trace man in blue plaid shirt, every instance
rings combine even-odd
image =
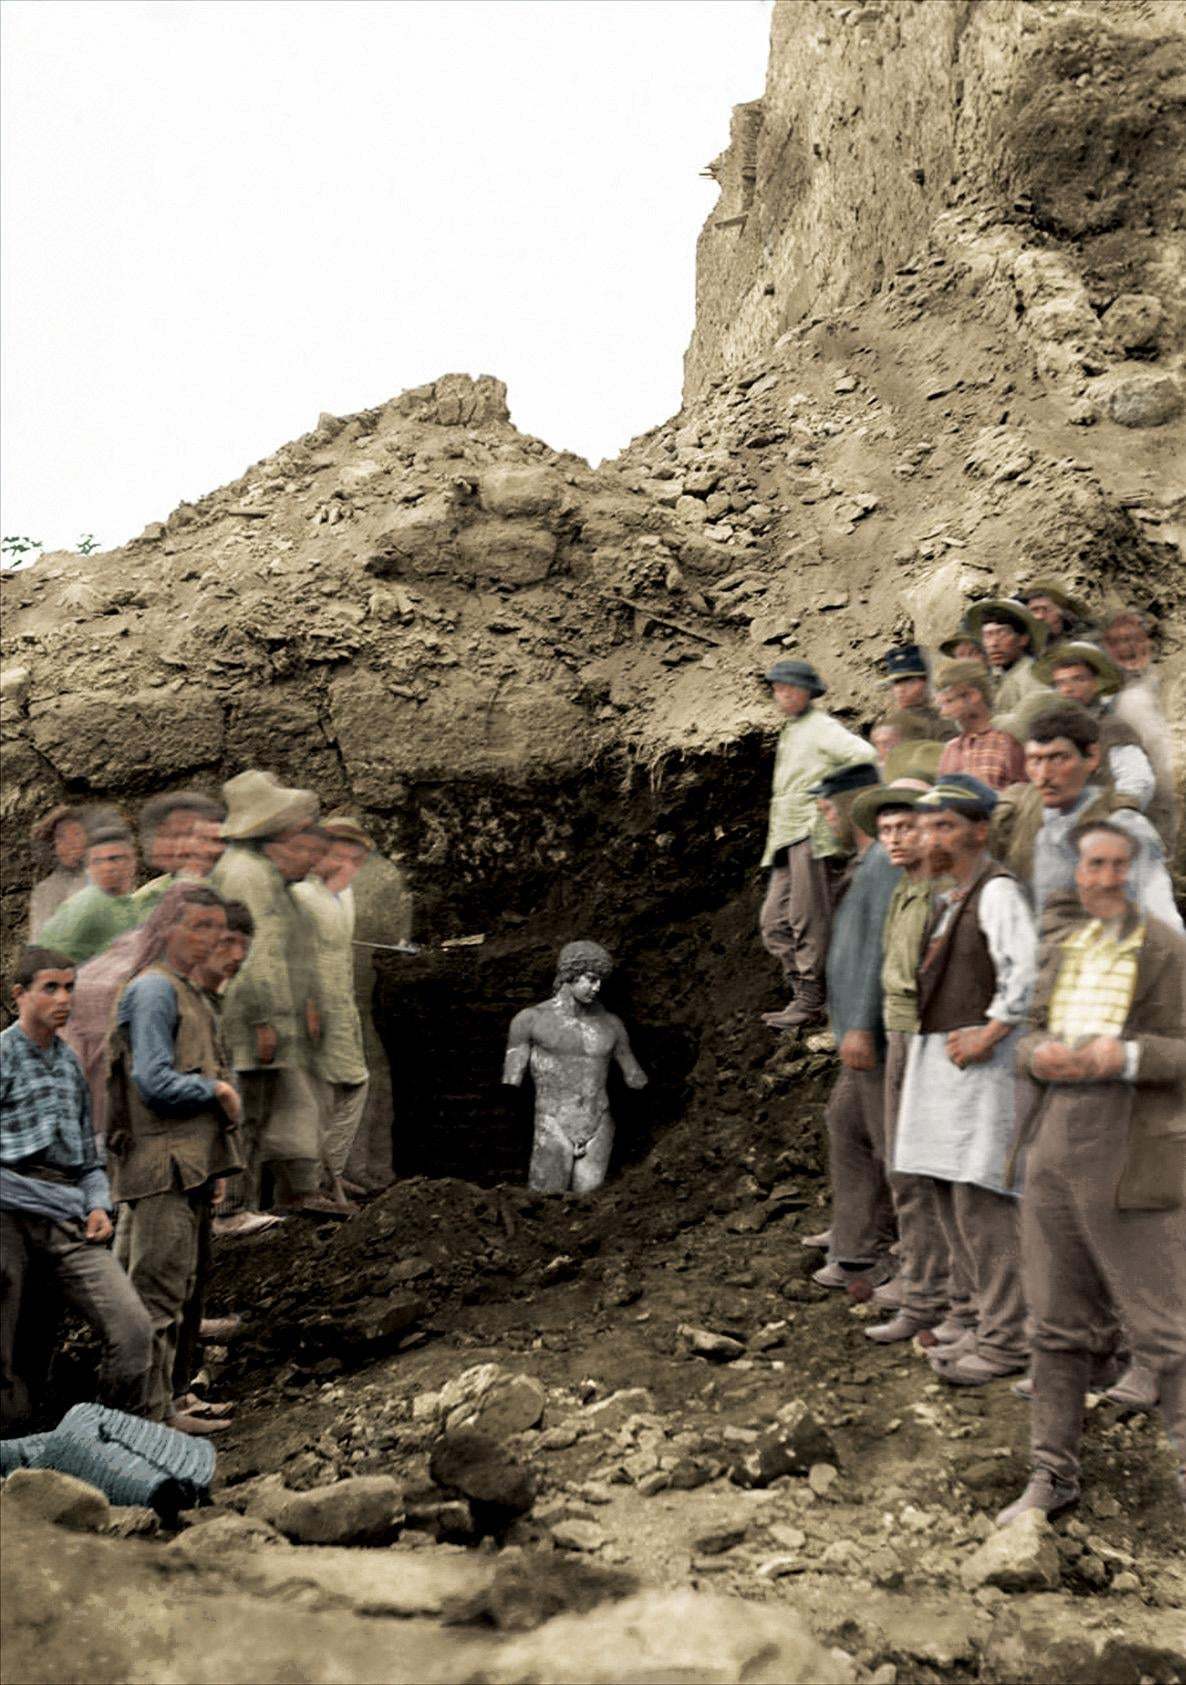
[[[52,1278],[63,1298],[96,1329],[104,1345],[99,1401],[136,1413],[143,1408],[152,1338],[150,1319],[132,1285],[106,1244],[112,1234],[110,1189],[92,1131],[88,1085],[78,1058],[57,1034],[69,1017],[75,971],[68,957],[43,947],[28,947],[18,960],[12,992],[19,1018],[0,1035],[0,1421],[6,1437],[28,1426],[37,1408],[22,1352],[31,1343],[44,1348],[46,1302],[38,1303],[38,1288]]]

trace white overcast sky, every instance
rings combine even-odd
[[[8,0],[4,7],[4,531],[71,548],[85,531],[112,547],[314,425],[320,411],[355,412],[448,371],[496,374],[508,382],[513,420],[525,431],[598,461],[679,408],[682,354],[693,322],[694,240],[717,192],[698,172],[726,145],[731,105],[762,93],[770,12],[765,0],[134,0]]]

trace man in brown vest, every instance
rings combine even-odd
[[[939,893],[924,938],[918,977],[919,1031],[910,1044],[899,1110],[894,1165],[896,1174],[930,1177],[934,1182],[937,1212],[953,1259],[953,1274],[970,1283],[976,1328],[963,1334],[958,1303],[948,1324],[935,1328],[932,1362],[941,1378],[953,1384],[977,1385],[1025,1368],[1024,1310],[1019,1271],[1016,1198],[1010,1191],[1004,1164],[1013,1131],[1014,1045],[1028,1008],[1037,951],[1033,919],[1022,885],[986,853],[988,823],[996,793],[968,774],[949,774],[915,804],[931,874],[952,879],[952,887]]]
[[[225,905],[216,891],[197,885],[178,899],[175,921],[137,957],[137,968],[120,996],[112,1035],[108,1119],[108,1144],[113,1194],[125,1207],[120,1220],[119,1250],[130,1278],[152,1319],[153,1341],[146,1414],[189,1433],[206,1433],[224,1425],[172,1410],[174,1361],[185,1309],[198,1269],[199,1234],[206,1206],[218,1195],[221,1180],[242,1167],[236,1129],[242,1111],[212,1005],[195,977],[227,930]]]
[[[1159,1372],[1161,1415],[1180,1462],[1179,1485],[1186,1500],[1186,938],[1138,910],[1127,890],[1135,847],[1128,832],[1108,821],[1089,821],[1078,831],[1075,882],[1084,921],[1058,924],[1043,944],[1029,1027],[1017,1046],[1018,1068],[1032,1083],[1033,1101],[1011,1153],[1011,1170],[1029,1139],[1021,1206],[1023,1280],[1031,1317],[1034,1392],[1031,1438],[1034,1472],[1025,1493],[997,1517],[1005,1525],[1030,1508],[1053,1514],[1077,1501],[1083,1408],[1095,1358],[1108,1353],[1118,1313],[1139,1363]]]

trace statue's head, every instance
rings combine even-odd
[[[564,985],[570,986],[576,999],[586,1004],[595,999],[603,983],[613,969],[613,959],[605,948],[592,941],[577,941],[565,945],[560,952],[553,988],[558,991]]]

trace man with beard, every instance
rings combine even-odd
[[[926,930],[918,980],[919,1032],[909,1048],[899,1113],[894,1168],[898,1174],[930,1177],[947,1244],[972,1292],[976,1329],[935,1346],[931,1360],[941,1378],[953,1384],[978,1385],[1025,1368],[1024,1307],[1019,1272],[1016,1200],[1006,1179],[1005,1161],[1014,1121],[1014,1047],[1029,1004],[1035,969],[1036,932],[1024,888],[987,853],[988,821],[997,798],[992,789],[968,775],[950,774],[917,802],[921,836],[931,876],[951,878],[953,886],[939,893]]]

